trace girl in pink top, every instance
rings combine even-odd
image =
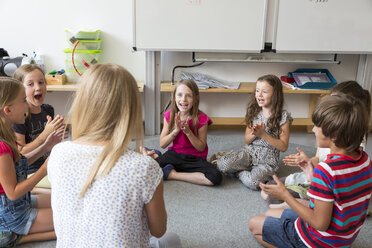
[[[212,122],[207,116],[199,110],[199,91],[195,81],[187,79],[182,81],[177,84],[173,93],[171,108],[164,115],[164,123],[160,138],[160,145],[163,149],[172,144],[164,154],[155,159],[163,169],[164,175],[164,179],[171,179],[184,181],[202,185],[216,185],[220,184],[222,177],[220,173],[215,166],[210,163],[206,160],[208,152],[207,139],[207,128]]]
[[[168,150],[173,150],[178,153],[182,153],[189,154],[201,157],[205,159],[207,158],[208,152],[208,146],[205,142],[205,149],[202,151],[197,150],[193,145],[189,139],[185,132],[179,132],[177,136],[174,137],[172,145],[169,148],[168,146]],[[199,115],[197,121],[197,127],[198,131],[201,128],[205,125],[209,126],[212,122],[208,117],[208,116],[201,112],[199,112]],[[167,123],[169,123],[170,119],[171,112],[169,109],[168,111],[164,113],[164,117]],[[193,133],[194,131],[193,120],[189,119],[188,122],[188,126]],[[178,119],[179,117],[179,113],[177,117]]]
[[[0,247],[15,247],[17,244],[36,241],[51,240],[56,238],[54,229],[50,195],[45,194],[31,195],[30,192],[34,187],[47,173],[47,160],[31,177],[27,178],[28,163],[32,164],[42,155],[51,150],[53,146],[61,141],[62,134],[63,130],[55,131],[49,134],[45,141],[34,150],[22,156],[18,150],[16,141],[16,137],[12,128],[13,124],[21,124],[25,122],[25,118],[28,107],[26,99],[25,89],[22,83],[16,79],[5,77],[0,77],[0,185]]]

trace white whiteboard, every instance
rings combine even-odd
[[[252,52],[259,52],[264,46],[265,24],[267,8],[267,0],[133,0],[134,15],[133,40],[133,47],[139,50],[146,50],[157,51],[161,50],[182,51],[222,51],[237,52],[241,51]]]
[[[372,0],[279,0],[278,11],[276,42],[273,47],[279,52],[318,52],[353,53],[367,53],[372,52]]]

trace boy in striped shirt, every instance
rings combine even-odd
[[[308,194],[311,199],[309,208],[302,205],[295,200],[278,178],[274,176],[277,185],[260,185],[263,191],[270,196],[284,200],[292,209],[271,209],[267,211],[265,216],[254,216],[249,223],[249,227],[256,240],[266,247],[350,247],[357,236],[365,220],[372,191],[372,164],[367,154],[358,148],[368,130],[369,115],[364,106],[359,100],[338,95],[325,98],[315,109],[312,118],[314,125],[313,131],[316,137],[318,147],[324,148],[329,147],[331,151],[326,160],[315,167],[311,184]],[[312,168],[311,164],[307,164],[308,169]]]

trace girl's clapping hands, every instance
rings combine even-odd
[[[260,137],[266,132],[265,129],[266,127],[264,122],[259,123],[261,124],[257,124],[252,127],[252,133],[250,134],[257,136],[255,137]]]

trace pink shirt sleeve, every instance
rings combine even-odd
[[[2,141],[0,141],[0,156],[6,154],[10,154],[12,157],[14,161],[14,156],[13,152],[9,146],[9,145]]]
[[[206,114],[202,113],[200,113],[198,119],[199,120],[198,123],[198,129],[199,129],[206,124],[209,126],[210,125],[213,123]]]
[[[170,120],[170,115],[171,111],[169,110],[168,110],[164,113],[164,117],[167,122],[168,124]]]

